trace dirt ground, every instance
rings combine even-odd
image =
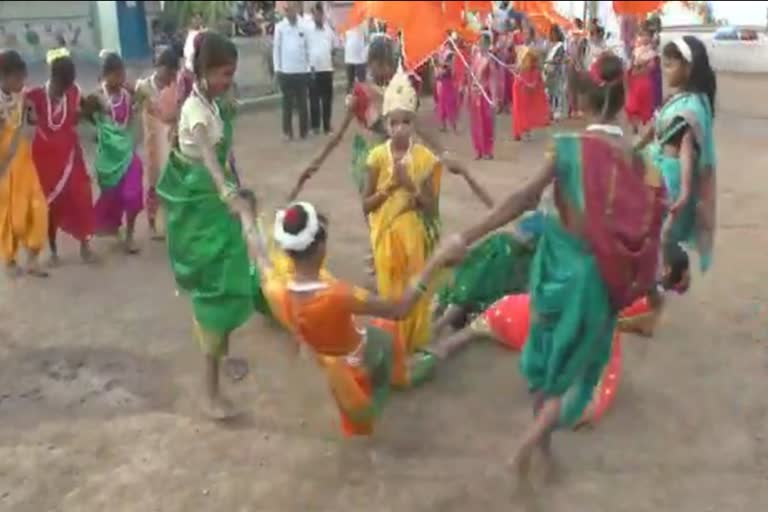
[[[48,280],[3,281],[0,296],[0,510],[18,512],[74,511],[163,512],[185,511],[344,512],[498,511],[629,512],[754,512],[768,507],[768,264],[768,231],[760,222],[768,216],[768,191],[763,173],[768,167],[768,77],[721,76],[717,132],[719,168],[719,231],[716,263],[710,275],[696,277],[690,295],[672,299],[654,340],[624,337],[625,370],[615,406],[595,430],[557,435],[554,445],[566,469],[559,485],[544,485],[536,466],[537,502],[519,503],[504,464],[531,415],[515,355],[482,342],[440,368],[439,376],[424,388],[395,396],[382,419],[368,459],[366,443],[341,441],[336,413],[321,373],[308,357],[294,358],[286,348],[286,336],[256,318],[235,336],[234,353],[248,358],[252,371],[244,381],[227,384],[227,391],[248,413],[232,425],[208,422],[197,411],[202,360],[192,336],[189,303],[176,296],[163,244],[150,243],[142,230],[142,256],[123,256],[109,240],[96,242],[106,261],[96,269],[80,266],[75,245],[62,240],[63,266]],[[288,145],[279,142],[278,112],[243,115],[238,129],[236,153],[246,181],[270,207],[279,204],[303,164],[321,143],[320,139]],[[306,195],[331,217],[331,269],[341,276],[362,282],[366,239],[357,199],[348,175],[349,145],[347,140],[308,187]],[[475,173],[497,197],[519,185],[539,167],[547,135],[541,133],[525,144],[511,142],[509,117],[500,117],[496,161],[476,163]],[[448,176],[441,204],[447,233],[478,217],[484,210],[459,179]],[[465,119],[462,134],[445,138],[466,158],[471,157]]]

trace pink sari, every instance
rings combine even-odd
[[[470,88],[469,100],[470,122],[474,148],[477,158],[492,157],[494,148],[494,118],[493,107],[487,100],[477,84],[473,83]],[[486,95],[490,97],[491,83],[491,65],[489,57],[477,51],[473,57],[472,68],[473,73],[482,85]]]
[[[440,57],[438,61],[435,92],[436,96],[437,114],[438,120],[442,127],[446,128],[449,124],[455,131],[458,118],[458,94],[452,70],[451,51],[445,51]]]

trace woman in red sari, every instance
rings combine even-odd
[[[636,133],[639,127],[644,125],[652,118],[655,107],[654,76],[654,68],[658,62],[657,54],[653,47],[651,36],[645,26],[638,34],[632,56],[631,66],[627,73],[627,97],[625,107],[626,114]]]
[[[514,139],[519,141],[523,135],[534,129],[548,126],[550,119],[549,105],[539,60],[535,50],[523,45],[518,51],[519,56],[518,60],[520,73],[514,82],[513,89],[513,105],[512,128]]]
[[[79,117],[81,96],[79,88],[75,83],[75,68],[72,60],[66,51],[49,56],[50,79],[45,86],[34,88],[28,94],[28,99],[32,106],[37,124],[32,146],[32,154],[49,208],[49,241],[52,264],[58,263],[57,233],[60,228],[80,242],[80,255],[84,262],[89,263],[95,261],[89,242],[94,230],[94,217],[91,182],[86,169],[77,129]]]

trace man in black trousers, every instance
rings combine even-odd
[[[309,93],[311,125],[314,132],[319,135],[321,124],[321,118],[323,132],[328,135],[331,131],[331,116],[333,96],[333,65],[332,56],[334,36],[333,30],[326,22],[322,2],[317,2],[313,10],[313,24],[308,30],[311,76]]]
[[[308,133],[308,119],[307,96],[310,77],[309,68],[309,46],[307,34],[308,25],[298,15],[300,8],[300,2],[290,0],[286,5],[286,17],[276,25],[274,34],[273,55],[274,67],[283,96],[282,112],[283,116],[283,132],[286,140],[292,140],[294,135],[292,121],[294,107],[298,110],[299,122],[299,135],[304,140]]]

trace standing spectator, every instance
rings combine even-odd
[[[274,67],[283,96],[283,133],[287,140],[293,140],[293,129],[292,120],[294,108],[298,108],[300,138],[305,139],[308,132],[308,112],[307,97],[309,81],[309,47],[306,26],[298,17],[299,1],[288,1],[286,5],[286,17],[276,25],[274,37],[273,56]]]
[[[193,63],[195,47],[195,39],[199,33],[205,30],[202,16],[199,12],[195,12],[191,16],[184,46],[183,54],[185,65],[185,69],[193,73]]]
[[[322,124],[324,133],[328,135],[331,131],[331,114],[333,95],[333,65],[332,56],[334,35],[333,31],[326,21],[322,2],[317,2],[313,10],[313,24],[308,30],[308,38],[310,54],[311,79],[309,92],[311,125],[314,132],[319,135],[322,114]]]
[[[367,32],[364,23],[345,32],[344,58],[347,75],[347,91],[348,95],[352,91],[355,81],[363,82],[366,78],[367,46]]]

